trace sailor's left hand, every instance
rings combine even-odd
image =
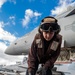
[[[43,67],[42,70],[42,75],[46,75],[47,68]]]

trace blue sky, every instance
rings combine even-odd
[[[5,2],[2,6],[0,10],[1,12],[0,13],[1,13],[0,17],[1,15],[0,20],[4,22],[4,23],[8,23],[9,22],[9,24],[8,24],[3,28],[7,31],[10,32],[16,36],[16,37],[20,37],[29,32],[39,25],[40,21],[42,18],[51,14],[52,14],[50,10],[54,9],[54,6],[57,6],[58,0],[54,1],[55,0],[48,1],[50,0],[45,1],[47,0],[40,0],[42,1],[36,0],[29,0],[31,1],[27,0],[18,0],[20,1],[16,0],[10,0],[9,2],[9,0]],[[17,34],[14,34],[15,33]]]
[[[14,56],[14,59],[11,55],[10,58],[9,56],[4,54],[5,49],[7,48],[9,44],[13,42],[14,40],[23,36],[27,33],[31,31],[35,28],[40,24],[40,20],[46,16],[52,15],[50,16],[55,16],[66,10],[67,10],[67,8],[69,5],[74,6],[75,4],[75,0],[0,0],[0,52],[1,50],[0,55],[0,60],[2,60],[2,62],[0,62],[1,64],[7,62],[9,62],[9,59],[13,58],[13,60],[16,61],[16,59],[16,58],[21,59],[19,58],[21,57],[17,57],[15,58]],[[10,61],[12,61],[11,59]]]

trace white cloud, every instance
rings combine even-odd
[[[0,9],[4,3],[8,1],[10,2],[14,2],[12,3],[16,4],[16,0],[0,0]]]
[[[28,9],[25,11],[25,15],[23,20],[22,18],[22,23],[23,27],[27,26],[28,24],[31,20],[32,19],[37,17],[41,15],[41,13],[35,12],[30,9]]]
[[[5,50],[7,47],[5,43],[1,42],[0,43],[0,50],[5,51]]]
[[[9,0],[9,2],[14,2],[12,3],[16,4],[16,0]]]
[[[11,56],[3,54],[4,55],[4,59],[0,54],[1,57],[0,58],[1,62],[0,60],[0,66],[1,64],[4,65],[9,65],[14,64],[12,65],[16,64],[16,61],[18,62],[22,62],[22,60],[24,56]],[[16,60],[16,59],[17,59],[18,60]]]
[[[13,25],[17,24],[15,22],[15,16],[11,16],[10,15],[9,20]]]
[[[0,28],[3,27],[4,27],[4,22],[2,20],[0,23]]]
[[[37,17],[41,15],[41,13],[35,12],[34,11],[34,16]]]
[[[2,5],[8,0],[0,0],[0,7],[1,9]]]
[[[15,62],[11,62],[5,59],[1,58],[0,57],[1,62],[0,60],[0,64],[5,65],[14,64],[15,64]],[[7,64],[5,64],[5,63],[6,63]]]
[[[15,19],[15,16],[10,16],[9,19],[12,20],[10,19]]]
[[[3,31],[4,22],[0,22],[0,39],[2,40],[6,40],[10,42],[12,42],[17,38],[15,36],[8,32],[4,30]]]
[[[4,64],[8,65],[13,64],[15,64],[16,61],[20,61],[22,60],[23,56],[10,56],[4,53],[5,49],[7,48],[7,44],[6,46],[8,40],[10,44],[12,42],[17,38],[9,32],[8,32],[3,29],[6,24],[2,21],[0,21],[0,60],[1,60],[0,64],[6,65]],[[12,18],[13,17],[9,18],[12,19]],[[18,60],[16,60],[16,59],[17,59]]]
[[[57,15],[61,13],[62,12],[66,11],[68,6],[71,5],[72,7],[75,3],[74,0],[59,0],[58,6],[57,6],[52,10],[51,11],[52,16],[53,15]]]

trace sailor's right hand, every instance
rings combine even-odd
[[[28,75],[35,75],[32,73],[30,71]]]
[[[41,73],[42,71],[42,67],[40,67],[37,71],[36,73]]]
[[[29,72],[29,75],[35,75],[34,71],[33,70]]]
[[[42,67],[41,67],[37,70],[36,75],[46,75],[46,68]]]
[[[35,71],[33,70],[28,71],[28,70],[27,68],[26,75],[35,75]]]
[[[46,73],[47,69],[44,67],[42,67],[42,75],[46,75]]]

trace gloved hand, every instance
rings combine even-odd
[[[33,72],[32,74],[30,71],[28,75],[33,75]]]
[[[46,75],[46,73],[47,69],[44,67],[42,67],[42,75]]]
[[[36,73],[41,73],[42,69],[42,67],[40,67],[37,71]]]
[[[34,71],[31,71],[27,74],[30,75],[35,75]]]

